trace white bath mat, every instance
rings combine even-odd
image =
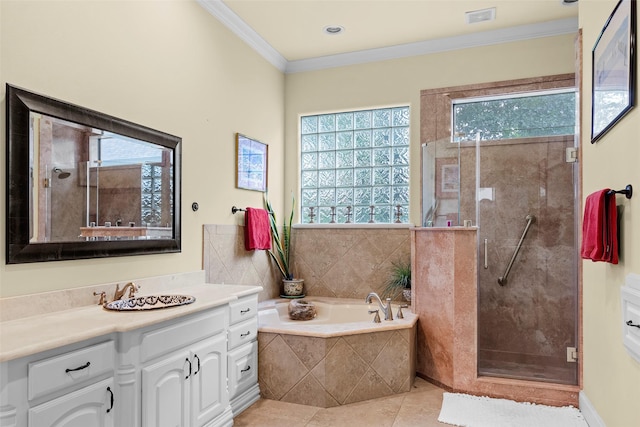
[[[476,396],[454,393],[444,393],[442,406],[438,421],[456,426],[467,427],[589,427],[579,409],[572,407],[556,407],[526,403],[521,403],[510,400]]]

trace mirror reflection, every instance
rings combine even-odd
[[[172,150],[162,146],[104,130],[86,126],[31,111],[31,142],[33,150],[32,175],[37,178],[32,181],[33,201],[30,242],[63,242],[83,240],[141,239],[156,239],[171,238],[173,221]]]
[[[181,178],[181,138],[122,119],[32,92],[7,84],[6,98],[7,112],[7,163],[6,260],[8,264],[120,256],[181,252],[180,202]]]

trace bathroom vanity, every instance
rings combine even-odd
[[[175,289],[176,293],[194,295],[197,301],[185,306],[135,312],[113,312],[96,305],[75,308],[12,320],[0,322],[0,427],[79,426],[87,427],[98,426],[231,426],[235,416],[259,398],[257,378],[257,302],[260,286],[198,284]]]

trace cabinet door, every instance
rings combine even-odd
[[[227,363],[226,358],[226,335],[221,335],[207,339],[191,347],[191,357],[194,372],[191,379],[191,427],[201,427],[223,412],[229,403],[226,382]]]
[[[117,396],[113,396],[113,378],[109,378],[37,406],[29,410],[29,427],[113,427],[113,418]]]
[[[185,351],[170,355],[160,362],[142,368],[142,426],[147,427],[182,427],[188,425],[188,391],[190,367],[189,353]]]

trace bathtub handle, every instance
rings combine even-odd
[[[379,310],[375,309],[377,310],[368,310],[368,313],[371,314],[375,313],[375,315],[373,321],[375,323],[381,323],[381,322],[379,314]]]

